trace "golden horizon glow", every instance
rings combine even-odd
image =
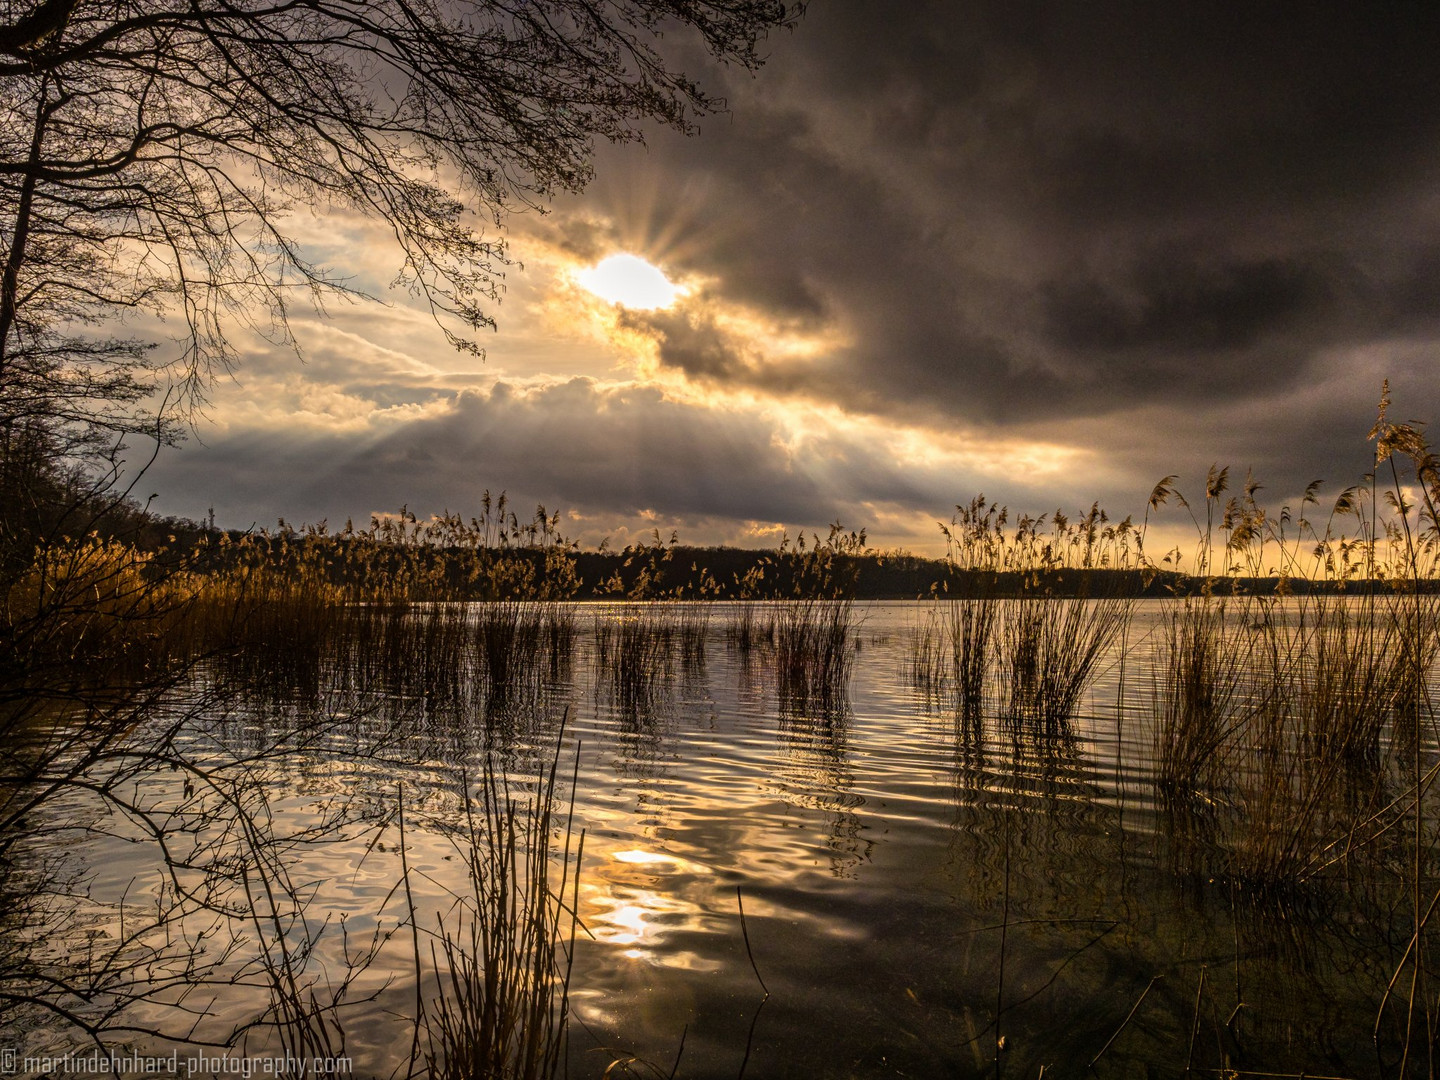
[[[583,288],[604,300],[632,310],[645,311],[661,310],[670,307],[685,293],[684,289],[670,281],[660,269],[639,256],[627,253],[619,253],[605,258],[593,266],[575,273],[575,279]]]

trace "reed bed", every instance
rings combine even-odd
[[[786,601],[775,609],[773,660],[777,683],[777,697],[782,718],[808,716],[831,718],[843,716],[848,708],[848,688],[858,645],[853,599],[855,579],[853,561],[867,545],[864,532],[847,532],[837,522],[824,540],[814,534],[808,547],[802,533],[792,545],[784,538],[777,556],[777,586],[787,591]]]
[[[956,717],[968,728],[979,728],[985,707],[988,678],[993,659],[999,610],[997,605],[988,598],[950,601],[946,611],[946,620],[951,651],[951,673]]]
[[[1326,860],[1318,856],[1343,839],[1349,858],[1386,857],[1389,851],[1366,852],[1368,829],[1356,827],[1393,799],[1406,771],[1406,759],[1417,752],[1415,677],[1411,649],[1424,649],[1434,662],[1435,599],[1393,596],[1274,601],[1251,598],[1190,598],[1177,604],[1160,645],[1156,732],[1161,796],[1174,807],[1232,808],[1221,820],[1225,865],[1217,869],[1262,890],[1291,887],[1313,876]],[[1425,614],[1427,643],[1404,644],[1405,624],[1417,608]],[[1433,724],[1428,696],[1423,690],[1424,725]]]
[[[775,645],[776,624],[773,606],[764,602],[766,597],[773,598],[777,591],[778,573],[770,558],[765,558],[741,575],[735,575],[734,594],[738,599],[733,607],[726,633],[729,640],[743,655],[748,655],[754,650]]]
[[[1137,535],[1129,518],[1114,524],[1097,505],[1074,521],[1060,511],[1036,518],[1022,515],[1011,528],[1008,510],[979,496],[966,506],[958,506],[949,527],[942,526],[961,595],[942,601],[948,640],[951,697],[957,722],[968,730],[978,730],[994,703],[1013,729],[1051,735],[1065,734],[1085,692],[1096,677],[1098,663],[1125,630],[1133,609],[1132,583],[1124,578],[1138,567]]]
[[[927,705],[938,705],[943,702],[950,685],[950,655],[947,646],[947,630],[938,612],[932,610],[926,613],[925,622],[914,630],[907,672],[910,684],[921,694]]]
[[[783,606],[777,618],[774,660],[777,679],[777,693],[782,714],[794,716],[807,715],[832,716],[842,714],[846,710],[847,690],[853,668],[856,648],[853,606],[849,600],[794,601]]]
[[[602,688],[621,713],[632,720],[651,720],[664,708],[674,690],[677,668],[691,678],[704,670],[711,615],[710,603],[719,591],[707,570],[696,565],[677,585],[668,582],[678,536],[672,533],[666,541],[656,530],[651,541],[640,541],[625,548],[621,567],[601,591],[624,598],[617,611],[596,617],[595,636]]]
[[[1055,758],[1105,657],[1123,637],[1133,612],[1134,574],[1169,583],[1159,630],[1150,644],[1157,789],[1187,863],[1256,895],[1279,896],[1364,875],[1387,883],[1392,923],[1409,927],[1380,1011],[1394,1022],[1402,993],[1404,1051],[1433,1018],[1430,925],[1440,894],[1434,871],[1436,728],[1430,678],[1440,652],[1436,463],[1417,430],[1387,422],[1382,408],[1375,475],[1340,496],[1323,522],[1313,486],[1295,514],[1266,512],[1253,479],[1232,496],[1226,470],[1212,470],[1193,508],[1168,477],[1151,494],[1151,512],[1172,501],[1189,513],[1198,537],[1193,555],[1147,559],[1142,529],[1102,513],[1016,518],[981,498],[958,510],[946,532],[957,585],[915,635],[910,678],[928,694],[944,694],[963,733],[996,719],[1036,760]],[[114,775],[136,782],[165,766],[180,808],[136,814],[164,842],[168,822],[188,814],[240,852],[205,851],[208,880],[160,918],[197,909],[250,920],[263,955],[251,970],[272,999],[264,1020],[299,1052],[335,1049],[339,1014],[313,996],[301,886],[285,877],[285,842],[264,832],[266,768],[287,768],[298,736],[265,726],[281,709],[253,710],[241,781],[183,755],[169,726],[157,746],[135,749],[180,678],[197,663],[243,696],[323,715],[341,693],[406,703],[405,724],[443,717],[488,733],[516,723],[542,729],[547,686],[568,680],[578,627],[569,601],[579,587],[572,550],[543,512],[523,527],[501,501],[468,523],[450,516],[424,523],[403,512],[358,531],[295,530],[216,540],[179,564],[95,537],[51,546],[5,588],[2,629],[13,648],[0,661],[5,802],[0,802],[0,860],[20,823],[46,796],[34,781],[61,787],[98,792],[128,813]],[[417,1010],[416,1063],[438,1076],[552,1077],[563,1049],[581,842],[558,824],[555,759],[527,798],[505,773],[491,739],[453,835],[469,884],[430,928],[410,902],[417,980],[432,989]],[[821,787],[841,789],[848,688],[859,647],[852,564],[866,538],[834,527],[828,538],[790,541],[746,578],[727,635],[744,655],[772,665],[782,727],[804,761],[828,763]],[[665,586],[669,543],[635,546],[614,589],[625,603],[594,626],[599,685],[628,718],[651,718],[664,708],[681,669],[702,666],[711,627],[707,596]],[[190,979],[199,970],[177,955],[171,969]],[[441,756],[456,764],[475,760],[469,747]],[[1394,882],[1407,894],[1395,915]],[[301,738],[323,739],[325,723]]]
[[[726,630],[727,637],[742,654],[748,654],[757,649],[772,647],[775,643],[776,622],[773,607],[747,597],[734,604],[732,616]]]
[[[1158,676],[1155,692],[1157,758],[1162,794],[1168,799],[1195,793],[1219,779],[1225,769],[1223,750],[1237,733],[1245,697],[1245,684],[1251,669],[1254,639],[1244,632],[1250,614],[1244,598],[1231,599],[1205,596],[1181,598],[1166,610],[1155,666]]]
[[[1378,465],[1389,472],[1388,492],[1374,474],[1339,496],[1327,518],[1319,522],[1317,485],[1306,489],[1298,511],[1270,514],[1258,503],[1254,478],[1229,496],[1227,470],[1210,471],[1203,506],[1191,507],[1168,477],[1152,493],[1151,510],[1172,500],[1187,511],[1196,528],[1195,574],[1178,581],[1154,649],[1156,738],[1160,793],[1175,812],[1206,815],[1220,837],[1206,858],[1222,860],[1214,869],[1262,892],[1288,891],[1341,864],[1353,869],[1361,861],[1393,873],[1407,834],[1413,838],[1409,857],[1418,891],[1428,828],[1424,781],[1436,734],[1429,678],[1440,650],[1440,596],[1427,590],[1436,579],[1435,461],[1415,429],[1388,424],[1384,402],[1375,433]],[[1274,595],[1253,595],[1249,586],[1264,576],[1279,582]],[[1178,551],[1165,560],[1171,569],[1185,565]],[[1406,489],[1421,491],[1418,512]]]
[[[679,601],[669,610],[673,636],[682,665],[692,670],[704,669],[710,618],[710,608],[706,602]]]
[[[546,687],[567,679],[573,659],[576,625],[573,611],[561,604],[545,600],[513,599],[481,603],[471,617],[483,686],[487,714],[519,711],[536,704]]]
[[[597,616],[595,630],[597,660],[601,673],[601,685],[615,707],[632,719],[650,718],[661,711],[671,692],[674,680],[673,649],[673,628],[670,608],[657,603],[626,604],[617,614]]]
[[[969,597],[950,600],[945,608],[951,660],[951,681],[956,719],[965,729],[978,732],[982,726],[994,657],[999,609],[999,574],[1007,562],[1005,526],[1008,520],[1008,509],[988,502],[982,494],[963,507],[959,505],[949,527],[941,525],[951,563],[967,578]]]

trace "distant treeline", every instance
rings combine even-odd
[[[981,597],[1051,596],[1056,597],[1113,596],[1152,598],[1179,595],[1371,594],[1392,592],[1392,583],[1382,581],[1244,577],[1209,578],[1149,569],[1086,569],[1069,567],[1018,571],[969,570],[946,560],[903,553],[825,551],[823,580],[816,577],[816,556],[793,547],[765,549],[679,545],[640,545],[622,550],[584,550],[537,545],[509,547],[446,546],[333,535],[223,533],[178,520],[168,530],[149,525],[144,536],[163,550],[158,563],[180,560],[192,570],[227,570],[237,559],[262,561],[279,571],[300,567],[357,598],[374,593],[376,599],[488,600],[518,598],[511,585],[524,581],[523,594],[582,600],[622,599],[763,600],[827,597],[879,600],[963,599]],[[1440,582],[1423,582],[1421,591],[1440,592]]]
[[[1215,595],[1334,594],[1390,593],[1389,582],[1333,581],[1247,577],[1208,579],[1170,572],[1070,568],[1020,572],[969,571],[944,560],[907,554],[868,553],[860,556],[840,555],[835,558],[836,576],[853,581],[853,599],[866,600],[962,599],[989,596],[1044,595],[1058,597],[1113,596],[1152,598],[1208,592]],[[741,548],[676,546],[665,574],[666,585],[682,589],[686,595],[698,595],[707,574],[716,583],[718,599],[744,599],[741,584],[758,569],[766,572],[775,587],[760,593],[777,599],[795,595],[785,553]],[[576,568],[584,584],[577,598],[593,599],[615,594],[596,589],[618,575],[629,589],[639,572],[623,552],[581,552],[576,554]],[[1425,591],[1440,591],[1440,582],[1431,582]]]

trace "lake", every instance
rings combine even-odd
[[[1310,873],[1287,889],[1261,888],[1240,873],[1259,787],[1216,782],[1183,803],[1165,797],[1157,746],[1167,605],[1139,601],[1123,636],[1107,647],[1065,730],[1044,734],[1012,727],[997,704],[976,724],[958,722],[943,668],[924,663],[943,604],[857,603],[847,681],[838,697],[789,694],[770,645],[736,646],[732,604],[688,609],[689,629],[648,654],[641,686],[615,679],[617,626],[652,617],[639,605],[573,604],[574,639],[520,695],[497,704],[466,651],[446,668],[414,650],[374,666],[364,644],[318,654],[282,679],[215,694],[228,669],[207,667],[189,686],[183,743],[197,760],[224,762],[251,752],[262,764],[248,789],[277,837],[272,868],[297,901],[279,933],[303,941],[291,974],[315,996],[348,981],[331,1036],[356,1076],[405,1076],[412,1043],[416,941],[401,924],[412,904],[424,929],[466,889],[462,791],[474,791],[489,752],[524,797],[557,749],[561,802],[574,779],[573,835],[584,833],[571,987],[566,1076],[621,1074],[696,1077],[1080,1076],[1091,1063],[1100,1077],[1215,1075],[1399,1076],[1407,1012],[1417,1026],[1405,1071],[1428,1074],[1424,1019],[1436,1015],[1434,975],[1406,962],[1418,901],[1435,897],[1434,814],[1426,805],[1418,830],[1404,800],[1408,776],[1431,776],[1437,753],[1431,733],[1404,751],[1387,731],[1379,759],[1338,785],[1352,802],[1349,830],[1306,850]],[[70,953],[123,939],[121,909],[135,927],[175,898],[146,830],[76,794],[47,807],[18,860],[71,883],[45,932],[13,939]],[[174,959],[198,948],[207,957],[187,993],[179,958],[129,978],[159,986],[110,1021],[222,1040],[263,1012],[273,983],[253,953],[274,927],[215,927],[218,901],[188,908],[163,931]],[[32,1055],[85,1048],[74,1032],[31,1008],[7,1012],[0,1042]],[[178,775],[134,778],[136,802],[154,808],[199,798]],[[235,836],[213,811],[191,836],[177,816],[170,845],[214,854]],[[284,1050],[276,1029],[255,1026],[225,1053],[263,1056]],[[119,1033],[114,1045],[166,1055],[179,1044],[158,1035]],[[236,891],[196,856],[176,879]],[[319,719],[313,736],[289,746],[278,733]],[[1362,825],[1389,811],[1389,830]]]

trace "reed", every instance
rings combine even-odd
[[[847,533],[837,522],[823,541],[814,534],[808,547],[802,533],[791,547],[788,538],[783,539],[778,557],[784,574],[779,578],[790,594],[775,612],[775,643],[773,657],[777,680],[777,693],[783,715],[841,716],[847,709],[848,687],[857,647],[853,602],[854,578],[853,559],[863,551],[867,540],[863,531]]]
[[[1165,613],[1155,666],[1157,672],[1155,737],[1161,794],[1167,799],[1192,797],[1219,781],[1226,769],[1226,751],[1239,732],[1254,640],[1237,628],[1245,626],[1249,613],[1245,600],[1203,595],[1176,599]]]
[[[558,742],[554,754],[529,797],[518,797],[512,780],[492,755],[487,755],[477,792],[466,795],[463,827],[453,841],[468,870],[468,890],[440,917],[430,935],[429,961],[439,985],[415,1021],[423,1030],[425,1069],[430,1077],[459,1080],[545,1080],[557,1074],[565,1045],[584,834],[572,833],[574,782],[571,778],[569,810],[563,814],[557,801]],[[413,903],[410,909],[411,925],[419,925]],[[416,970],[417,983],[430,973]]]
[[[999,606],[993,598],[981,598],[951,601],[947,612],[951,662],[951,672],[956,716],[968,727],[978,728],[984,714],[989,676],[993,663],[999,612]]]
[[[948,601],[947,617],[956,718],[972,731],[981,727],[990,675],[993,665],[1000,604],[998,593],[999,573],[1009,560],[1005,556],[1007,508],[988,503],[983,495],[977,495],[968,506],[958,506],[949,527],[940,526],[947,543],[947,560],[967,578],[969,597]]]
[[[601,589],[625,598],[617,611],[597,616],[595,634],[598,662],[602,671],[601,684],[617,708],[632,720],[653,718],[673,690],[676,663],[690,676],[704,670],[710,623],[710,603],[718,594],[718,588],[706,569],[694,564],[678,584],[670,584],[670,569],[678,536],[673,533],[665,540],[656,530],[651,542],[640,541],[625,548],[621,569]]]
[[[747,569],[743,575],[735,575],[733,594],[737,597],[727,629],[727,637],[744,656],[756,648],[775,645],[775,620],[772,608],[764,603],[762,598],[771,595],[773,589],[767,581],[767,570],[773,575],[773,561],[768,556]]]
[[[673,637],[682,665],[692,670],[704,669],[710,618],[710,610],[707,603],[695,601],[675,601],[669,611]]]
[[[978,726],[989,702],[992,677],[997,680],[1004,713],[1011,726],[1051,734],[1062,733],[1068,726],[1103,657],[1128,624],[1134,601],[1120,576],[1135,569],[1136,535],[1130,519],[1114,524],[1097,505],[1074,521],[1060,511],[1039,517],[1021,516],[1009,530],[1009,511],[978,496],[967,506],[958,506],[949,527],[942,526],[957,582],[966,595],[948,601],[947,615],[956,719],[971,729]]]
[[[494,600],[478,605],[472,617],[480,670],[485,692],[485,712],[490,715],[522,711],[535,705],[547,687],[567,677],[572,662],[576,627],[573,612],[558,603],[525,599]]]
[[[595,630],[597,664],[601,673],[601,683],[614,706],[631,719],[652,718],[668,698],[674,679],[671,614],[667,606],[657,603],[629,603],[613,614],[597,616]]]
[[[915,628],[911,640],[907,674],[911,686],[921,694],[927,705],[939,704],[945,697],[949,684],[950,659],[947,644],[947,631],[939,614],[932,610],[927,613],[924,624]]]
[[[732,617],[726,631],[728,638],[744,655],[757,649],[774,646],[776,625],[773,611],[756,600],[745,598],[734,603]]]
[[[849,600],[797,600],[783,605],[777,618],[774,661],[778,680],[778,695],[783,712],[794,715],[836,715],[844,712],[855,655],[853,608]]]
[[[1239,494],[1227,496],[1228,470],[1211,469],[1199,513],[1165,478],[1151,496],[1152,511],[1172,499],[1187,511],[1197,531],[1193,577],[1178,578],[1155,649],[1158,782],[1163,797],[1176,805],[1197,798],[1208,816],[1225,806],[1216,823],[1224,838],[1221,871],[1262,891],[1289,890],[1338,863],[1333,853],[1343,848],[1347,864],[1369,857],[1381,862],[1392,850],[1378,841],[1398,835],[1381,808],[1395,803],[1393,784],[1409,754],[1415,827],[1424,819],[1417,733],[1432,719],[1427,680],[1440,649],[1436,598],[1426,587],[1436,576],[1434,515],[1414,514],[1392,461],[1403,448],[1429,508],[1436,488],[1428,451],[1415,431],[1384,426],[1382,402],[1379,459],[1392,465],[1393,488],[1387,501],[1373,475],[1339,495],[1326,521],[1312,521],[1318,485],[1307,487],[1297,512],[1268,513],[1258,502],[1253,476]],[[1248,585],[1265,576],[1280,583],[1275,595],[1253,596]],[[1185,565],[1178,551],[1165,558],[1172,571]],[[1378,813],[1387,824],[1371,828]]]
[[[1007,718],[1014,725],[1036,729],[1047,735],[1065,733],[1079,705],[1083,694],[1097,674],[1097,665],[1128,622],[1132,604],[1126,597],[1075,598],[1023,597],[1010,600],[1002,616],[999,637],[1001,653],[1001,677],[1007,691]]]

